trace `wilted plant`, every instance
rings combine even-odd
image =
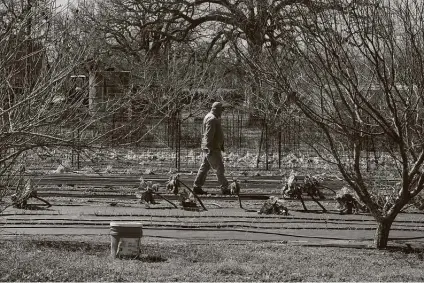
[[[360,203],[360,201],[354,191],[346,187],[344,187],[338,191],[335,197],[336,202],[337,201],[340,214],[353,214],[351,213],[357,214],[361,211],[366,212],[367,210],[366,206]]]
[[[237,179],[233,179],[233,181],[229,184],[228,188],[229,188],[231,196],[232,195],[239,195],[240,193],[240,184],[238,180]]]
[[[108,174],[112,173],[112,167],[113,169],[112,165],[107,165],[106,170],[105,168],[105,173],[110,173]]]
[[[316,198],[317,197],[320,199],[325,199],[325,197],[319,188],[320,184],[317,177],[308,175],[303,178],[303,181],[293,170],[282,188],[282,193],[283,197],[295,198],[300,200],[305,211],[308,211],[304,203],[302,196],[305,194],[309,196],[322,208],[323,212],[327,211],[322,205]]]
[[[285,215],[289,215],[288,209],[285,205],[284,200],[278,198],[274,196],[272,196],[267,200],[266,200],[259,212],[259,214],[270,214]]]
[[[175,174],[170,176],[168,182],[166,183],[166,187],[167,191],[171,192],[176,195],[178,194],[180,185],[179,180],[179,174]]]
[[[181,204],[183,208],[193,208],[197,207],[197,204],[194,196],[192,193],[185,189],[184,188],[181,192],[180,190],[179,196],[180,204]]]
[[[34,184],[32,180],[26,177],[24,182],[25,182],[24,186],[20,186],[16,188],[16,193],[12,194],[11,197],[12,202],[14,206],[15,207],[24,209],[28,208],[28,203],[27,203],[30,198],[34,198],[39,200],[46,204],[48,208],[52,205],[49,202],[38,196]]]
[[[138,191],[135,196],[139,199],[141,203],[151,204],[155,204],[157,203],[154,198],[153,196],[154,192],[158,192],[159,184],[153,184],[152,181],[145,181],[143,177],[140,177],[139,193]]]
[[[228,187],[224,188],[221,189],[222,194],[225,195],[239,195],[240,191],[240,184],[238,180],[236,179],[232,179],[234,180],[230,183],[229,183]]]
[[[38,196],[34,182],[30,178],[26,176],[26,167],[23,165],[18,165],[16,169],[9,172],[12,173],[8,176],[4,176],[3,181],[4,182],[3,186],[6,187],[14,188],[15,192],[9,196],[12,203],[8,203],[4,208],[12,205],[15,207],[24,209],[28,208],[28,203],[27,203],[30,198],[34,198],[40,200],[49,207],[52,205],[49,202]]]

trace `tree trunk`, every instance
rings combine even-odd
[[[377,225],[377,229],[374,238],[374,242],[375,248],[380,249],[385,249],[387,246],[389,235],[389,234],[393,220],[389,220],[385,219],[386,220],[379,221]]]

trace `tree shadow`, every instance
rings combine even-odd
[[[33,240],[30,242],[39,248],[43,247],[48,248],[71,252],[81,251],[92,254],[95,253],[102,253],[108,251],[110,247],[102,243],[96,243],[80,241],[56,240]]]
[[[419,260],[423,261],[424,259],[424,248],[423,244],[417,244],[413,246],[410,245],[412,244],[406,243],[402,243],[404,244],[398,243],[400,244],[388,246],[385,250],[389,252],[395,253],[412,254],[416,254]]]
[[[18,208],[21,209],[26,210],[43,211],[41,210],[48,211],[52,211],[51,206],[49,206],[42,204],[28,204],[23,208]]]
[[[167,259],[159,255],[146,255],[130,256],[123,255],[116,257],[121,260],[137,260],[143,262],[151,263],[155,263],[166,262],[167,260]]]
[[[146,209],[151,210],[165,210],[176,209],[178,208],[172,207],[146,207]]]
[[[309,209],[307,210],[299,209],[295,209],[297,210],[292,210],[300,213],[313,214],[330,214],[331,212],[327,210],[328,211],[318,210],[313,210]]]

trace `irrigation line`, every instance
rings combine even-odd
[[[288,227],[281,226],[279,227],[235,224],[228,224],[220,225],[217,223],[204,223],[203,225],[199,225],[199,223],[181,223],[178,225],[161,223],[143,223],[143,229],[155,228],[174,229],[174,228],[191,230],[195,231],[199,231],[199,229],[216,229],[218,230],[232,228],[243,228],[263,230],[335,230],[339,231],[344,230],[370,231],[374,231],[376,227],[355,227],[353,226],[337,227]],[[95,223],[80,221],[82,222],[60,223],[55,222],[51,223],[33,223],[21,222],[7,223],[4,225],[0,226],[2,228],[47,228],[74,228],[77,226],[82,228],[87,227],[108,227],[110,223]],[[393,227],[391,231],[424,231],[424,227],[406,228],[401,228]]]
[[[395,237],[390,237],[389,240],[411,240],[424,239],[424,236],[418,236],[416,237],[401,237],[403,238]]]
[[[326,240],[357,241],[370,241],[374,239],[364,239],[366,238],[358,239],[347,238],[327,237],[311,236],[299,235],[283,233],[267,232],[263,231],[253,231],[242,229],[214,229],[216,230],[210,229],[205,230],[203,229],[200,231],[233,231],[247,233],[262,234],[283,236],[287,236],[295,238],[309,238]],[[157,238],[189,240],[204,241],[222,241],[223,239],[216,239],[204,238],[182,237],[163,236],[151,235],[147,235],[142,238]],[[243,244],[239,241],[250,242],[258,241],[263,242],[281,242],[281,240],[268,240],[262,239],[258,240],[238,239],[225,239],[223,240],[233,241],[237,240],[237,244]],[[418,236],[416,237],[390,237],[389,240],[392,241],[415,240],[424,239],[424,236]],[[43,235],[66,236],[70,235],[67,233],[57,233],[53,234],[41,234]],[[17,233],[2,233],[1,236],[11,236],[15,237]],[[79,233],[78,236],[92,236],[92,233]],[[152,227],[145,230],[165,230],[163,229],[156,229]],[[172,230],[188,230],[186,229],[169,229]],[[96,229],[102,229],[102,227],[96,227]],[[312,246],[320,246],[315,244]],[[322,245],[325,247],[327,245]]]
[[[204,238],[183,237],[166,236],[154,235],[143,235],[142,239],[143,238],[155,238],[164,239],[187,240],[191,240],[190,244],[195,245],[200,245],[192,241],[205,241],[209,242],[214,241],[214,242],[227,241],[237,241],[237,243],[232,243],[232,245],[246,245],[252,242],[261,242],[285,244],[290,244],[290,242],[299,243],[305,243],[303,245],[308,245],[306,241],[296,241],[278,240],[260,239],[256,240],[252,239],[232,239],[228,238],[224,239]],[[359,239],[337,238],[315,237],[316,238],[324,240],[355,241],[370,241],[374,239]],[[287,236],[295,238],[312,238],[314,237],[299,235],[301,236],[288,234],[278,233],[279,234],[273,233],[280,236]],[[65,236],[69,236],[69,234],[61,233],[56,233],[54,234],[44,234],[42,235]],[[89,233],[81,233],[76,236],[93,236],[93,234]],[[11,236],[16,237],[16,234],[12,233],[5,233],[0,235],[5,236]],[[314,244],[310,246],[317,247],[327,247],[327,245]],[[269,233],[255,231],[250,233],[254,233],[271,234]],[[342,245],[338,247],[350,247],[351,246]],[[400,238],[397,241],[409,238]],[[334,244],[329,247],[335,246],[337,248],[338,246]],[[243,229],[237,232],[245,232]],[[104,236],[109,236],[105,234]],[[21,234],[20,236],[25,235]]]
[[[365,223],[358,223],[354,221],[339,219],[339,221],[329,221],[321,219],[316,219],[315,218],[313,222],[304,220],[300,220],[293,218],[289,219],[280,218],[276,219],[262,219],[261,223],[300,223],[298,224],[305,223],[316,223],[318,222],[335,224],[346,223],[355,223],[360,225]],[[8,218],[4,220],[6,221],[10,220],[15,221],[73,221],[82,221],[82,219],[66,218]],[[243,217],[225,217],[226,219],[222,219],[218,222],[242,222],[251,223],[253,220],[244,220]],[[175,221],[174,218],[178,218],[176,220],[180,221],[179,218],[189,218],[206,219],[203,221],[197,221],[200,222],[208,221],[208,216],[200,217],[182,217],[175,215],[177,216],[168,216],[171,218],[168,220],[154,220],[160,222],[171,222]],[[102,220],[96,219],[83,219],[83,221],[97,221],[95,222],[104,221],[111,221],[111,219],[106,219]],[[120,221],[134,221],[134,218],[120,218]],[[417,223],[424,224],[424,221],[420,222],[404,222],[407,223]],[[155,218],[158,216],[146,217],[150,220],[152,217]],[[138,219],[135,221],[142,221],[145,219]],[[235,218],[232,220],[227,220],[229,218]],[[376,221],[368,221],[374,223]],[[162,216],[157,218],[163,218]],[[395,222],[396,224],[401,222]]]
[[[176,218],[197,218],[202,219],[206,218],[237,219],[237,221],[243,221],[240,219],[250,219],[276,221],[276,223],[287,221],[299,221],[304,220],[305,223],[317,221],[336,222],[352,222],[356,223],[365,222],[369,222],[376,223],[374,219],[356,219],[334,218],[321,218],[289,216],[269,215],[259,215],[255,216],[251,215],[185,215],[174,215],[170,214],[162,215],[156,215],[140,213],[130,213],[132,214],[124,213],[108,213],[96,212],[93,214],[87,214],[87,216],[100,217],[133,217]],[[0,217],[0,219],[6,219],[5,216],[32,216],[36,215],[41,216],[60,216],[64,214],[60,213],[50,214],[40,213],[27,213],[29,214],[21,213],[3,213]],[[424,220],[397,220],[392,224],[403,223],[420,224],[424,224]],[[45,218],[30,218],[33,219],[47,219]],[[67,218],[53,218],[56,219],[69,219]],[[127,220],[135,220],[129,218]],[[12,218],[6,218],[9,219],[14,219]]]
[[[134,193],[124,193],[126,194],[118,193],[97,193],[99,192],[85,193],[80,191],[62,192],[64,191],[58,192],[53,191],[49,192],[44,191],[38,191],[38,195],[45,197],[62,197],[66,198],[68,197],[79,198],[83,199],[86,198],[90,198],[125,199],[138,199],[134,195]],[[243,198],[251,200],[264,200],[268,198],[270,194],[242,194]],[[204,199],[208,200],[235,200],[238,198],[235,196],[209,195],[211,196],[204,196]],[[174,198],[176,197],[172,195],[168,195]],[[294,199],[288,201],[296,201]]]
[[[259,225],[252,223],[249,225],[237,223],[216,223],[210,222],[206,223],[192,222],[187,223],[173,222],[158,222],[154,221],[152,222],[143,224],[143,227],[183,227],[187,228],[194,229],[201,227],[205,227],[206,228],[211,227],[220,228],[229,227],[233,228],[236,227],[248,228],[263,229],[316,229],[351,230],[355,230],[372,229],[369,227],[357,227],[353,228],[353,226],[335,227],[330,227],[322,225],[318,226],[311,224],[316,227],[301,226],[273,226]],[[92,225],[95,226],[108,226],[110,222],[104,223],[96,223],[84,221],[66,221],[60,222],[56,221],[52,222],[48,222],[40,221],[37,223],[25,221],[11,221],[3,224],[1,227],[6,228],[12,225],[21,225],[36,226],[38,227],[44,225],[50,226],[50,225],[59,227],[60,226],[68,225],[73,226],[88,226]],[[424,227],[418,227],[423,229]]]
[[[93,186],[97,185],[104,186],[110,185],[117,186],[136,186],[139,182],[140,176],[118,175],[114,175],[102,176],[97,174],[89,175],[80,174],[75,172],[77,174],[67,175],[56,174],[44,175],[31,175],[32,179],[36,182],[38,186],[59,185],[89,185]],[[240,177],[234,176],[236,178],[243,181],[243,183],[250,183],[252,184],[259,183],[270,187],[266,189],[275,189],[275,185],[281,183],[281,178],[276,179],[268,176],[263,178],[259,178],[248,180],[244,180]],[[159,182],[166,182],[168,178],[167,176],[161,176],[153,177],[150,175],[142,175],[146,181]]]
[[[263,231],[252,230],[246,229],[236,229],[218,228],[220,229],[214,228],[200,228],[194,229],[182,227],[171,227],[173,228],[165,227],[149,227],[143,227],[143,229],[148,230],[170,230],[187,231],[218,232],[236,232],[256,234],[260,234],[280,236],[286,236],[298,238],[324,239],[329,240],[357,240],[359,239],[347,238],[329,237],[319,236],[315,236],[299,235],[286,233]],[[57,228],[61,229],[66,228],[75,228],[75,226],[67,226],[53,227],[49,226],[41,227],[31,227],[33,226],[25,227],[18,226],[16,227],[6,227],[9,228],[50,228],[48,229]],[[105,229],[102,227],[89,227],[92,229]],[[365,229],[371,231],[376,229]],[[191,240],[196,238],[190,237]],[[299,230],[301,229],[292,229],[295,230]],[[320,230],[318,229],[311,229],[314,230]],[[81,228],[87,228],[86,226]],[[303,230],[307,229],[302,229]]]
[[[374,219],[352,219],[330,218],[324,218],[300,217],[294,216],[272,215],[273,216],[267,215],[259,215],[255,216],[247,215],[203,215],[199,216],[195,215],[162,215],[140,214],[135,213],[131,214],[123,214],[97,213],[93,214],[98,217],[103,217],[124,216],[131,217],[129,216],[140,217],[149,217],[166,218],[170,217],[187,218],[235,218],[242,219],[240,218],[253,219],[276,219],[274,220],[283,219],[287,219],[305,220],[314,221],[318,220],[327,221],[341,221],[346,220],[344,221],[363,222],[370,222],[376,223]],[[424,223],[424,221],[406,220],[402,220],[402,222],[413,223]]]
[[[115,214],[95,212],[94,214],[88,214],[85,216],[91,216],[95,218],[102,217],[144,217],[160,219],[166,218],[191,219],[200,219],[220,219],[221,222],[250,222],[249,219],[275,223],[307,223],[316,222],[314,223],[322,222],[331,224],[366,223],[376,223],[374,219],[355,219],[333,218],[320,218],[288,216],[280,216],[274,215],[270,216],[260,215],[256,216],[250,215],[173,215],[171,214],[161,215],[143,214],[137,213],[126,214],[114,213]],[[63,216],[62,213],[49,214],[41,213],[10,213],[6,214],[2,214],[0,218],[1,222],[14,220],[22,220],[26,219],[35,220],[66,220],[70,218],[45,218],[51,216]],[[397,220],[392,224],[396,225],[417,224],[424,224],[424,220]],[[21,218],[26,216],[30,217],[37,216],[42,216],[35,218]],[[94,219],[90,221],[103,221],[98,219]],[[19,218],[10,218],[10,216],[15,217],[21,217]],[[128,218],[128,220],[135,220],[132,218]]]
[[[76,220],[69,218],[57,218],[53,219],[47,218],[30,218],[32,219],[24,218],[14,218],[12,219],[7,219],[3,222],[0,222],[0,226],[10,224],[23,224],[33,222],[56,223],[62,222],[71,223],[82,221],[85,223],[94,223],[94,225],[99,222],[102,226],[104,223],[110,223],[111,219],[105,220],[86,219],[84,220]],[[260,224],[286,224],[290,225],[295,224],[317,224],[324,225],[322,224],[341,225],[349,225],[353,224],[358,225],[376,225],[373,223],[358,223],[347,221],[325,221],[319,220],[314,222],[306,221],[261,221]],[[252,223],[252,221],[246,220],[225,220],[227,219],[215,222],[209,221],[191,221],[188,223],[204,224],[221,223]],[[183,223],[178,219],[171,219],[169,220],[154,220],[155,223]],[[413,226],[402,222],[393,223],[393,227],[409,227]],[[134,219],[119,219],[119,221],[134,221]],[[152,220],[146,219],[137,219],[136,221],[150,221]],[[417,227],[424,228],[424,225],[422,226],[414,226]],[[423,222],[418,224],[424,224]],[[38,224],[40,223],[33,223]]]
[[[110,223],[111,220],[89,220],[91,219],[84,220],[62,219],[50,219],[45,218],[41,219],[10,219],[0,223],[0,225],[4,224],[17,223],[45,222],[50,223],[69,222],[72,223],[76,221],[83,221],[89,223]],[[361,225],[374,225],[374,223],[359,223],[347,222],[343,223],[343,221],[339,222],[315,221],[316,222],[297,221],[293,221],[283,222],[281,221],[275,222],[268,221],[270,222],[259,222],[262,224],[290,224],[288,225],[297,224],[324,224],[339,225],[337,224],[346,225],[350,224]],[[212,223],[252,223],[252,221],[244,220],[222,220],[214,222],[210,221],[190,221],[190,223],[197,223],[201,224]],[[154,220],[154,222],[159,223],[183,223],[178,219],[172,219],[168,220]],[[139,222],[147,221],[151,221],[148,219],[119,219],[119,221],[141,221]],[[397,226],[409,227],[412,225],[401,224],[397,224]]]

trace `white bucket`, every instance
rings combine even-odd
[[[110,223],[111,249],[111,256],[115,258],[123,256],[128,257],[136,257],[140,255],[141,250],[142,224],[141,222],[121,222],[118,221]]]

